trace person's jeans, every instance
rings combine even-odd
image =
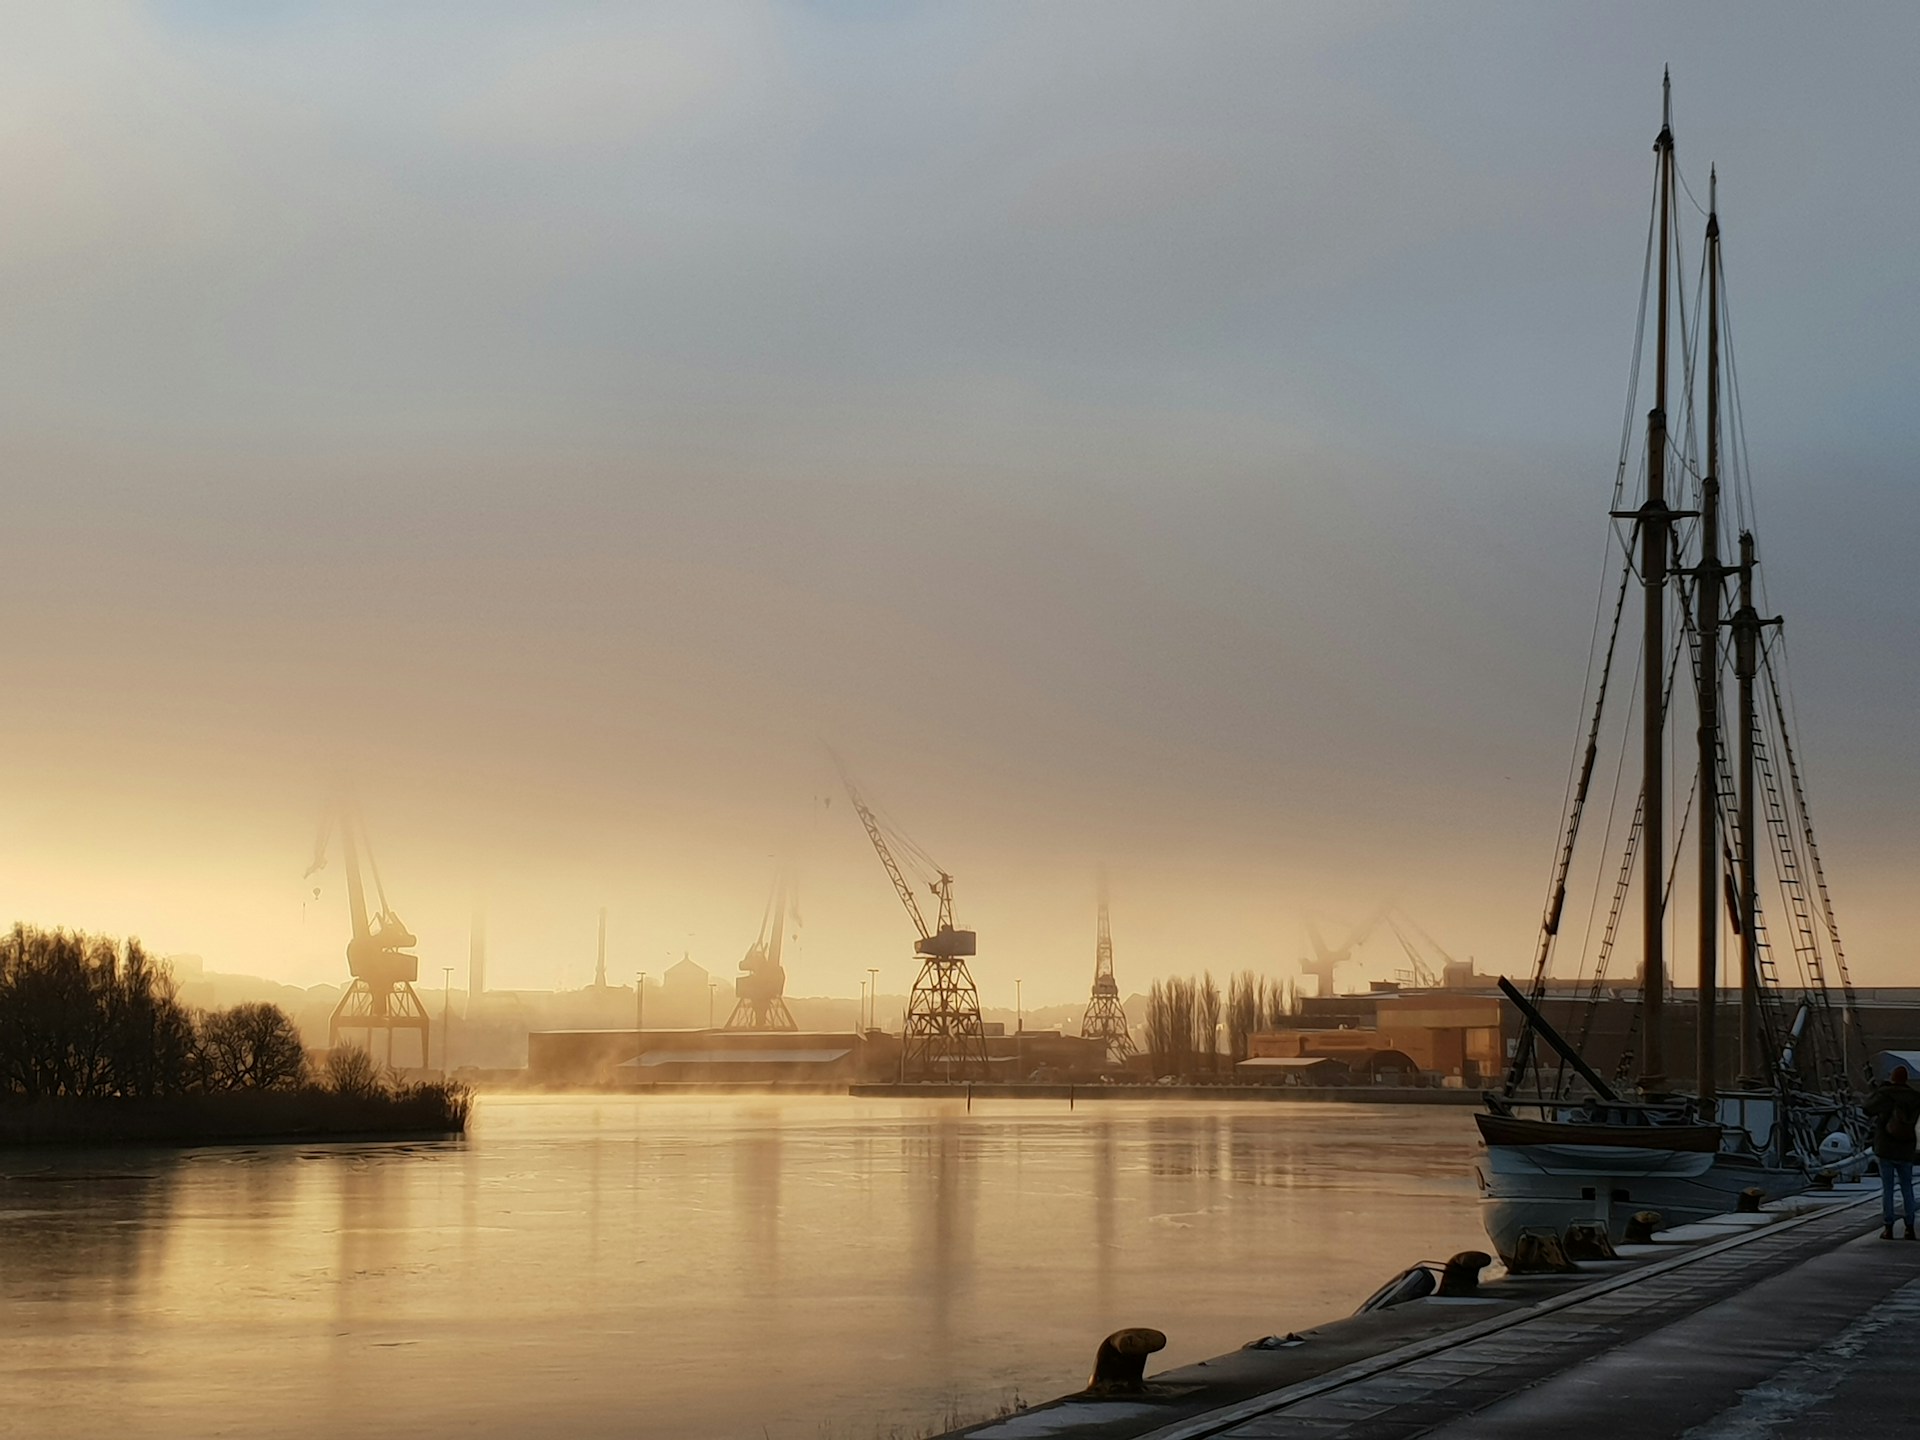
[[[1914,1180],[1914,1162],[1889,1160],[1881,1157],[1877,1162],[1881,1180],[1884,1225],[1891,1227],[1895,1219],[1894,1196],[1894,1183],[1897,1174],[1902,1194],[1905,1224],[1912,1228],[1916,1215]]]

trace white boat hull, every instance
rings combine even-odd
[[[1804,1191],[1811,1182],[1805,1171],[1773,1168],[1751,1155],[1590,1145],[1486,1145],[1476,1166],[1485,1229],[1498,1255],[1511,1258],[1523,1230],[1545,1231],[1562,1237],[1573,1223],[1604,1223],[1614,1243],[1622,1242],[1628,1220],[1640,1211],[1656,1211],[1667,1228],[1735,1211],[1743,1191],[1756,1187],[1771,1201]]]

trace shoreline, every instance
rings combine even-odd
[[[841,1096],[858,1099],[947,1099],[1089,1101],[1144,1101],[1160,1099],[1280,1103],[1469,1107],[1481,1104],[1482,1090],[1435,1087],[1321,1087],[1264,1085],[1231,1085],[1085,1084],[1022,1082],[956,1082],[946,1083],[763,1081],[648,1082],[629,1085],[546,1084],[530,1081],[501,1083],[473,1082],[476,1095],[666,1096],[683,1095],[744,1095]]]
[[[149,1146],[181,1148],[216,1145],[299,1144],[344,1141],[452,1139],[464,1134],[468,1116],[467,1099],[458,1091],[397,1095],[344,1095],[317,1089],[281,1091],[241,1091],[122,1100],[12,1099],[0,1104],[0,1151]]]
[[[1482,1102],[1480,1090],[1414,1087],[1322,1087],[1266,1085],[1126,1085],[1008,1082],[911,1083],[876,1082],[850,1084],[847,1094],[859,1098],[916,1098],[1046,1099],[1080,1101],[1175,1099],[1308,1103],[1338,1103],[1441,1106],[1476,1106]]]

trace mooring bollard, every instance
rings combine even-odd
[[[1575,1261],[1588,1260],[1609,1260],[1617,1258],[1607,1226],[1601,1222],[1573,1222],[1567,1229],[1564,1246],[1568,1258]]]
[[[1654,1233],[1663,1227],[1663,1219],[1658,1212],[1648,1211],[1636,1212],[1628,1221],[1624,1238],[1627,1243],[1649,1243]]]
[[[1550,1230],[1523,1230],[1516,1242],[1514,1255],[1508,1266],[1509,1272],[1515,1274],[1546,1274],[1575,1272],[1578,1267],[1566,1254],[1559,1236]]]
[[[1757,1187],[1748,1187],[1740,1193],[1737,1199],[1735,1213],[1744,1214],[1758,1214],[1765,1197],[1764,1191]]]
[[[1480,1272],[1493,1262],[1486,1252],[1471,1250],[1457,1253],[1448,1260],[1442,1270],[1437,1293],[1443,1297],[1473,1296],[1478,1293]]]
[[[1099,1394],[1117,1394],[1138,1393],[1145,1389],[1144,1369],[1148,1356],[1165,1348],[1167,1336],[1154,1328],[1129,1327],[1112,1333],[1102,1341],[1096,1353],[1094,1369],[1086,1390]]]

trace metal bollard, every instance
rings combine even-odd
[[[1471,1250],[1457,1253],[1447,1261],[1442,1271],[1437,1294],[1443,1297],[1473,1296],[1478,1293],[1480,1272],[1493,1262],[1486,1252]]]
[[[1564,1242],[1567,1255],[1574,1260],[1608,1260],[1617,1258],[1606,1223],[1597,1222],[1576,1222],[1568,1226]]]
[[[1511,1274],[1542,1274],[1575,1272],[1579,1267],[1567,1256],[1559,1236],[1549,1230],[1523,1230],[1516,1242],[1514,1255],[1507,1265]]]
[[[1627,1243],[1650,1243],[1653,1233],[1663,1227],[1663,1218],[1655,1211],[1641,1211],[1636,1213],[1628,1220],[1624,1238]]]
[[[1097,1351],[1092,1376],[1087,1387],[1088,1392],[1099,1394],[1130,1394],[1145,1390],[1144,1369],[1148,1356],[1163,1349],[1167,1343],[1165,1334],[1155,1329],[1131,1326],[1112,1333],[1102,1341]]]

